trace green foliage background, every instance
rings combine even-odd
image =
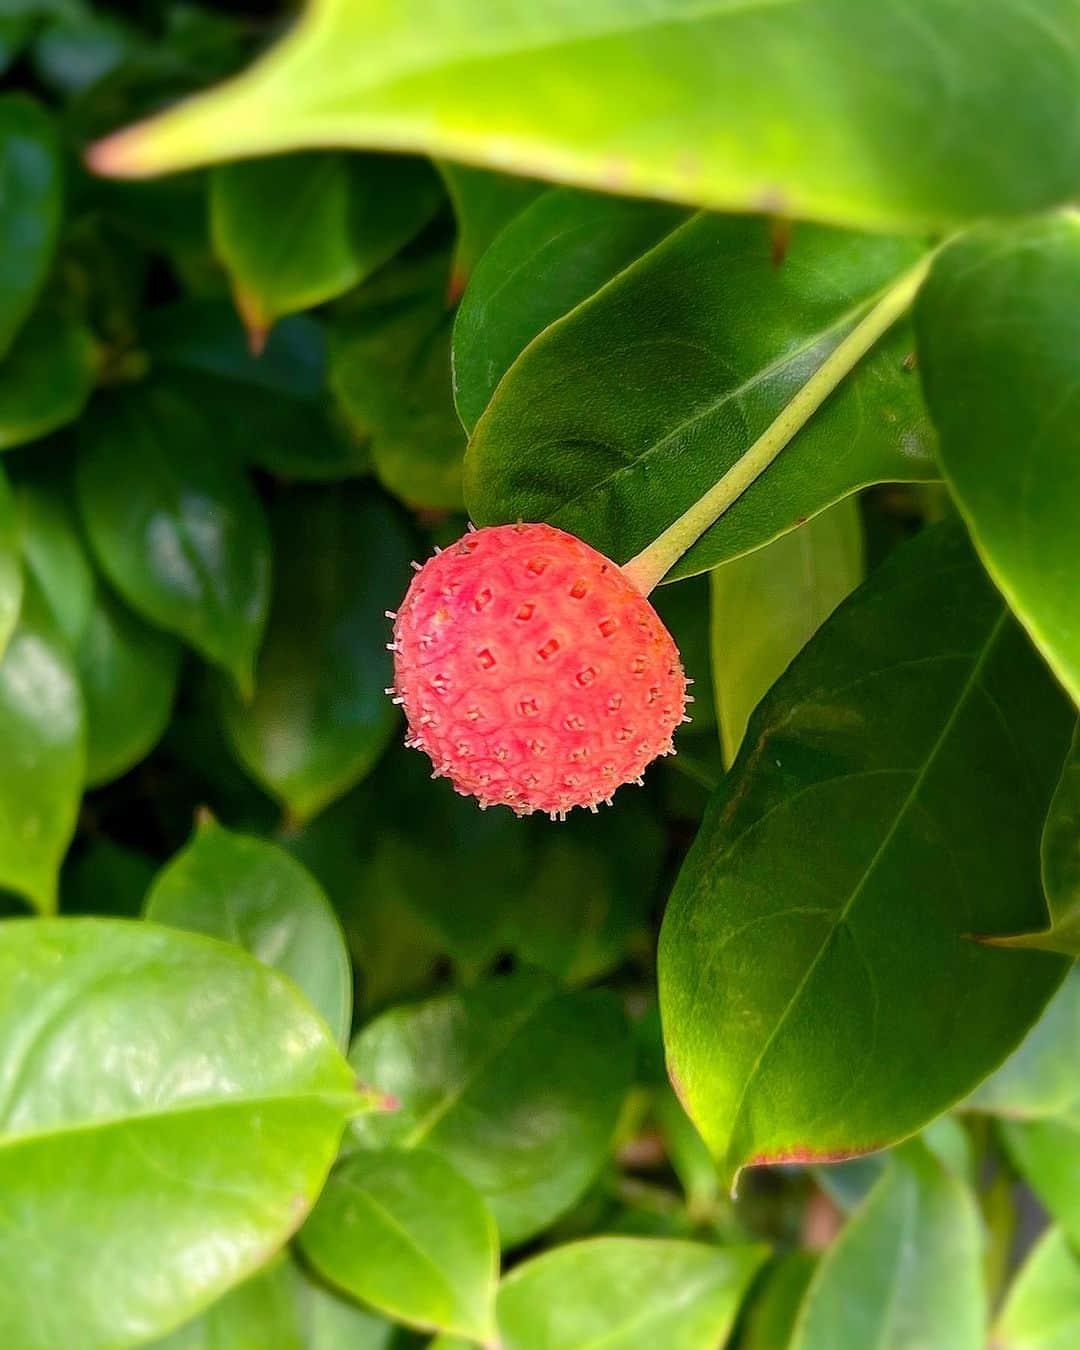
[[[535,0],[532,5],[312,0],[300,15],[277,4],[2,0],[0,27],[0,1345],[16,1350],[172,1348],[611,1350],[912,1350],[1064,1350],[1080,1337],[1080,746],[1074,734],[1080,683],[1080,13],[1079,0]],[[411,562],[477,524],[548,519],[626,563],[730,470],[911,268],[927,272],[913,306],[834,389],[773,463],[678,562],[653,599],[678,641],[697,698],[677,751],[603,812],[558,824],[475,810],[403,747],[385,643]]]

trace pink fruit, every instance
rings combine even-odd
[[[461,794],[475,796],[482,807],[502,803],[522,815],[539,809],[558,816],[578,805],[594,808],[623,783],[637,780],[656,755],[672,752],[672,733],[683,717],[687,686],[675,644],[653,607],[616,565],[578,538],[542,523],[484,528],[468,534],[420,567],[395,618],[395,698],[407,716],[410,744],[427,752],[438,776],[448,776]]]

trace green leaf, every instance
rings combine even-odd
[[[227,690],[222,712],[225,731],[241,763],[299,819],[310,818],[367,774],[392,737],[398,719],[384,691],[391,681],[391,661],[385,647],[388,628],[385,612],[399,601],[409,573],[410,542],[398,517],[381,498],[362,488],[344,485],[332,490],[309,488],[294,491],[280,501],[272,516],[274,554],[283,563],[276,578],[268,630],[259,663],[256,695],[248,704]]]
[[[0,259],[0,359],[6,354],[14,337],[31,310],[51,265],[61,222],[62,166],[59,142],[53,120],[37,103],[21,94],[7,94],[0,98]]]
[[[948,225],[991,214],[1034,210],[1075,196],[1080,179],[1069,139],[1058,134],[1074,117],[1079,25],[1075,0],[1046,0],[1034,10],[1013,0],[853,0],[717,0],[713,2],[597,0],[583,7],[543,0],[526,8],[461,6],[434,23],[427,5],[369,9],[345,4],[315,5],[282,43],[243,77],[97,146],[92,161],[102,173],[146,174],[298,146],[330,143],[408,150],[615,191],[688,201],[736,211],[771,209],[784,214],[880,227]]]
[[[359,1033],[349,1057],[360,1078],[397,1098],[401,1109],[357,1121],[354,1138],[364,1146],[424,1146],[445,1156],[485,1197],[495,1216],[504,1245],[513,1246],[545,1228],[579,1198],[608,1155],[619,1109],[631,1078],[630,1042],[622,1015],[610,992],[595,990],[561,994],[536,973],[522,972],[384,1013]]]
[[[424,508],[453,509],[462,506],[461,474],[465,440],[453,403],[450,350],[453,316],[446,299],[447,277],[446,258],[438,255],[389,270],[359,292],[351,308],[339,314],[331,333],[330,383],[344,416],[356,435],[370,441],[374,469],[383,485],[408,504]]]
[[[969,1190],[946,1171],[920,1144],[908,1144],[893,1156],[888,1170],[820,1262],[800,1311],[791,1347],[797,1350],[860,1350],[871,1344],[883,1350],[903,1350],[916,1345],[946,1345],[952,1350],[981,1350],[985,1343],[986,1310],[981,1271],[981,1237],[977,1207]]]
[[[498,1295],[497,1314],[503,1350],[582,1350],[601,1344],[622,1350],[654,1350],[661,1343],[666,1350],[710,1350],[726,1341],[743,1295],[765,1256],[764,1248],[747,1246],[720,1248],[682,1241],[617,1237],[600,1237],[559,1247],[519,1265],[505,1278]]]
[[[77,676],[66,647],[49,616],[46,605],[35,588],[28,585],[19,619],[0,663],[0,861],[0,887],[17,892],[42,913],[55,909],[60,865],[75,831],[85,772],[85,714]]]
[[[98,580],[89,561],[69,502],[70,488],[66,478],[42,476],[19,485],[23,546],[29,571],[33,575],[73,656],[85,705],[87,736],[86,782],[93,787],[114,780],[140,761],[159,740],[169,721],[179,674],[180,650],[174,639],[144,624]]]
[[[480,260],[466,290],[455,322],[453,346],[456,405],[463,424],[471,433],[504,374],[532,340],[631,265],[685,219],[685,211],[667,204],[627,200],[566,189],[550,189],[512,220]]]
[[[1061,1115],[1074,1105],[1080,1106],[1080,1082],[1077,1078],[1077,1047],[1080,1043],[1080,969],[1074,967],[1017,1050],[988,1079],[982,1082],[965,1104],[967,1108],[1023,1119]]]
[[[165,385],[143,387],[98,403],[84,423],[76,483],[80,509],[93,550],[105,574],[132,607],[152,623],[179,635],[232,675],[242,691],[251,693],[254,663],[266,619],[270,587],[270,543],[262,508],[244,473],[220,447],[221,432],[204,410]]]
[[[287,1257],[280,1256],[252,1277],[231,1290],[196,1319],[154,1344],[154,1350],[306,1350],[301,1336],[295,1294],[299,1279]]]
[[[231,279],[238,308],[257,348],[277,318],[315,306],[346,292],[395,254],[430,218],[440,201],[439,181],[425,161],[395,157],[318,153],[293,155],[227,165],[215,171],[211,179],[210,204],[213,244]]]
[[[1063,1227],[1071,1244],[1080,1247],[1080,1103],[1074,1102],[1070,1112],[1061,1117],[1032,1121],[1011,1121],[1002,1123],[1002,1133],[1009,1153],[1045,1208]]]
[[[748,1309],[738,1350],[786,1350],[790,1346],[797,1317],[805,1293],[820,1260],[819,1252],[796,1250],[787,1253],[766,1273]]]
[[[322,889],[303,866],[278,846],[266,841],[233,833],[206,817],[198,825],[192,841],[158,875],[146,899],[145,914],[149,920],[234,942],[259,960],[289,976],[323,1018],[340,1045],[347,1046],[351,1024],[351,972],[341,929]]]
[[[936,260],[916,308],[920,365],[928,403],[939,432],[941,468],[985,565],[1048,662],[1076,701],[1080,703],[1080,628],[1075,561],[1076,522],[1080,511],[1080,385],[1076,353],[1080,337],[1080,317],[1071,299],[1080,285],[1080,211],[1022,223],[982,227],[952,243]]]
[[[0,1341],[31,1350],[128,1346],[164,1334],[261,1266],[301,1222],[330,1168],[344,1120],[358,1105],[351,1072],[322,1024],[288,982],[231,946],[140,922],[100,920],[6,922],[0,929],[0,1057],[6,1090],[0,1122],[0,1179],[8,1221],[0,1232],[0,1256],[6,1276],[0,1298]]]
[[[1051,803],[1042,838],[1042,863],[1043,881],[1050,914],[1050,928],[1001,940],[1001,945],[1049,950],[1080,958],[1080,723],[1078,728],[1058,786]]]
[[[75,420],[81,414],[91,391],[99,368],[99,352],[94,338],[82,322],[47,305],[33,314],[0,364],[0,452],[33,441]]]
[[[810,226],[797,227],[782,267],[773,263],[769,223],[757,218],[692,217],[530,344],[504,377],[474,432],[465,465],[466,500],[477,523],[543,519],[578,535],[621,563],[645,547],[720,478],[779,414],[857,322],[866,306],[920,256],[919,244]],[[913,339],[902,325],[866,357],[772,465],[676,565],[668,579],[691,575],[761,546],[867,483],[934,477],[917,380],[904,364]]]
[[[1072,1350],[1080,1336],[1080,1260],[1061,1228],[1051,1228],[1044,1235],[1029,1256],[1014,1282],[994,1330],[993,1343],[1005,1350]]]
[[[141,913],[145,896],[156,873],[155,863],[147,854],[118,844],[104,835],[85,841],[80,841],[81,845],[66,862],[61,876],[60,907],[65,915],[105,915],[136,919]]]
[[[449,290],[452,296],[460,295],[478,262],[499,232],[543,190],[543,185],[532,179],[494,173],[447,161],[441,161],[437,166],[452,202],[457,222],[457,234]]]
[[[480,1195],[446,1159],[425,1150],[379,1149],[354,1152],[334,1172],[300,1236],[301,1250],[316,1270],[337,1287],[390,1316],[423,1329],[444,1330],[483,1340],[491,1335],[495,1286],[498,1276],[498,1242],[494,1219]]]
[[[4,472],[0,468],[0,662],[15,627],[21,605],[23,588],[23,576],[19,545],[19,524],[15,500]]]
[[[757,710],[737,765],[715,794],[664,915],[659,958],[661,1009],[672,1080],[729,1179],[748,1163],[825,1159],[877,1149],[916,1130],[973,1087],[1019,1042],[1065,974],[1066,963],[1048,954],[1006,951],[975,940],[975,936],[1036,924],[1044,907],[1036,869],[1039,835],[1072,723],[1070,709],[954,527],[932,528],[890,557],[828,621]]]
[[[864,578],[862,527],[857,502],[847,499],[759,550],[728,562],[710,573],[711,603],[712,673],[717,720],[726,764],[733,764],[754,708],[834,609]]]

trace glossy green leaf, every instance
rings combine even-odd
[[[23,586],[22,564],[20,559],[18,514],[14,497],[4,472],[0,468],[0,661],[16,624],[21,605]]]
[[[58,628],[68,644],[75,663],[85,707],[87,738],[86,782],[92,787],[114,780],[142,759],[161,737],[170,717],[179,674],[181,649],[172,637],[146,625],[95,576],[68,499],[70,489],[65,478],[43,479],[21,484],[19,493],[23,547],[29,569],[47,601]]]
[[[294,1261],[279,1257],[245,1282],[235,1287],[198,1317],[154,1345],[154,1350],[407,1350],[402,1329],[366,1311],[317,1282]]]
[[[1049,1213],[1062,1225],[1071,1243],[1080,1247],[1080,1103],[1074,1101],[1070,1112],[1059,1117],[1032,1121],[1003,1122],[1002,1131],[1008,1150],[1017,1166]]]
[[[1077,1072],[1077,1048],[1080,1044],[1080,969],[1074,967],[1020,1046],[1001,1067],[980,1085],[965,1104],[969,1108],[1022,1119],[1061,1115],[1075,1105],[1080,1107],[1080,1077]]]
[[[512,219],[528,206],[544,187],[533,179],[495,173],[443,160],[438,167],[450,196],[457,222],[457,236],[449,289],[451,296],[460,295],[477,264],[493,240]]]
[[[1050,1228],[1029,1256],[1014,1282],[994,1330],[994,1344],[1005,1350],[1071,1350],[1080,1338],[1080,1259],[1061,1228]]]
[[[866,306],[921,255],[918,243],[807,226],[796,228],[783,266],[774,265],[769,223],[759,218],[694,216],[535,340],[508,371],[475,429],[466,460],[466,500],[477,523],[543,519],[579,535],[620,563],[646,546],[717,481],[775,419],[857,321]],[[867,483],[933,477],[929,438],[916,378],[904,363],[913,339],[901,325],[864,360],[774,462],[673,568],[668,579],[691,575],[761,546]]]
[[[428,508],[459,508],[462,504],[461,474],[465,440],[453,403],[450,352],[453,316],[446,299],[447,275],[446,258],[440,255],[390,270],[360,292],[351,308],[339,316],[331,335],[330,382],[344,416],[356,435],[370,441],[373,465],[380,482],[409,505]]]
[[[300,1236],[301,1250],[315,1269],[334,1285],[389,1316],[420,1328],[455,1332],[481,1340],[490,1337],[498,1261],[498,1240],[494,1220],[480,1195],[446,1159],[428,1151],[391,1148],[354,1152],[335,1171]]]
[[[360,1079],[394,1096],[401,1105],[397,1111],[358,1120],[354,1133],[358,1144],[424,1146],[447,1157],[484,1196],[495,1215],[504,1245],[515,1245],[544,1228],[578,1199],[605,1159],[631,1072],[630,1042],[620,1010],[609,992],[596,990],[562,994],[538,974],[522,972],[384,1013],[359,1033],[349,1057]]]
[[[146,898],[145,913],[149,920],[237,943],[259,960],[289,976],[327,1023],[339,1044],[347,1045],[351,1024],[351,972],[339,924],[320,886],[303,866],[276,844],[230,832],[207,817],[199,823],[192,841],[159,874]]]
[[[13,338],[28,315],[45,280],[52,261],[61,219],[62,167],[59,142],[51,117],[36,103],[22,94],[7,94],[0,98],[0,291],[0,359],[6,355]]]
[[[839,603],[861,582],[864,572],[862,529],[857,503],[847,499],[761,549],[726,563],[710,573],[711,601],[712,676],[718,726],[726,764],[733,764],[753,709]]]
[[[282,1256],[230,1291],[200,1316],[154,1344],[153,1350],[305,1350],[295,1300],[294,1287],[298,1280],[288,1259]]]
[[[80,415],[92,389],[99,365],[99,351],[91,334],[81,321],[47,306],[37,310],[18,335],[0,365],[0,451],[33,441],[75,420]]]
[[[1077,595],[1075,543],[1080,500],[1080,384],[1077,359],[1080,321],[1072,298],[1080,284],[1080,211],[1017,224],[985,226],[957,240],[938,257],[916,307],[920,367],[929,405],[940,436],[941,467],[982,559],[1048,662],[1076,701],[1080,702],[1080,606]]]
[[[666,204],[628,200],[558,188],[548,190],[507,225],[479,262],[462,299],[455,323],[453,346],[456,405],[464,426],[471,432],[505,373],[529,343],[549,326],[590,297],[685,219],[685,211]]]
[[[229,455],[221,452],[221,434],[205,411],[165,385],[144,387],[97,404],[83,425],[77,480],[79,505],[91,545],[105,574],[131,606],[149,621],[184,638],[210,660],[228,670],[243,691],[251,692],[254,662],[266,620],[270,586],[270,543],[263,511],[247,478]]]
[[[919,1144],[909,1144],[893,1156],[888,1170],[820,1262],[803,1302],[791,1344],[792,1350],[862,1350],[870,1344],[884,1350],[905,1350],[918,1345],[946,1345],[952,1350],[983,1350],[986,1314],[981,1271],[981,1237],[978,1213],[972,1194]]]
[[[409,573],[410,543],[398,516],[381,499],[364,489],[344,485],[335,489],[301,489],[282,499],[273,515],[273,551],[284,563],[276,578],[269,625],[257,672],[255,698],[248,704],[229,692],[223,707],[224,728],[241,763],[299,819],[311,817],[368,773],[393,734],[397,719],[384,690],[391,682],[391,661],[385,646],[389,629],[384,612],[399,603]]]
[[[748,1246],[720,1248],[689,1242],[604,1236],[555,1248],[518,1266],[506,1277],[498,1293],[497,1317],[503,1350],[583,1350],[600,1344],[613,1350],[653,1350],[662,1343],[666,1350],[712,1350],[726,1341],[743,1295],[765,1256],[764,1248]]]
[[[1039,833],[1073,723],[1069,707],[973,557],[958,527],[940,525],[893,554],[820,630],[752,718],[741,757],[714,797],[666,910],[659,954],[661,1009],[672,1081],[729,1178],[750,1162],[826,1159],[875,1149],[911,1133],[971,1089],[1019,1042],[1065,974],[1066,962],[1045,953],[1004,951],[974,937],[1038,923],[1043,904],[1037,869]]]
[[[293,155],[226,165],[212,175],[210,197],[211,225],[216,252],[228,271],[239,310],[257,347],[277,318],[312,307],[346,292],[395,254],[434,213],[440,198],[438,179],[424,161],[390,157],[321,153]]]
[[[747,1311],[739,1350],[788,1350],[802,1300],[820,1259],[819,1252],[796,1250],[786,1254],[767,1272]]]
[[[1042,863],[1043,881],[1050,914],[1050,927],[1042,931],[1014,936],[1004,941],[1002,945],[1038,948],[1058,952],[1075,958],[1080,957],[1080,726],[1078,726],[1060,781],[1051,803],[1042,839]]]
[[[142,760],[159,741],[170,719],[180,671],[181,649],[173,637],[147,625],[105,587],[100,584],[87,628],[73,653],[85,704],[87,724],[87,783],[91,788],[113,781]]]
[[[74,665],[37,589],[28,585],[19,619],[0,662],[0,857],[0,886],[20,894],[42,913],[55,909],[60,865],[75,830],[86,764],[84,706]]]
[[[0,929],[0,1057],[5,1061],[0,1170],[7,1222],[0,1233],[0,1256],[6,1276],[0,1296],[0,1340],[29,1350],[128,1346],[164,1334],[261,1266],[301,1222],[329,1170],[344,1120],[358,1108],[352,1074],[320,1020],[287,982],[231,946],[144,923],[102,920],[10,921]]]
[[[684,200],[740,211],[769,208],[785,214],[876,226],[950,224],[993,213],[1031,210],[1075,196],[1078,170],[1067,139],[1057,134],[1074,116],[1080,23],[1075,0],[1047,0],[1036,9],[1010,0],[803,0],[717,0],[705,5],[688,0],[596,0],[584,7],[550,1],[496,11],[463,5],[433,23],[427,5],[365,8],[339,1],[311,6],[304,21],[246,76],[96,147],[93,163],[104,173],[143,174],[305,145],[332,143],[405,149],[617,191]]]

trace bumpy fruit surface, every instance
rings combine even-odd
[[[559,815],[578,805],[594,808],[620,785],[637,779],[656,755],[672,751],[672,733],[683,717],[687,689],[676,646],[653,607],[615,564],[577,538],[543,523],[485,528],[469,534],[428,561],[416,574],[394,623],[395,697],[403,706],[409,725],[409,744],[427,752],[438,776],[447,775],[461,794],[476,796],[482,806],[505,803],[521,815],[538,809]]]

